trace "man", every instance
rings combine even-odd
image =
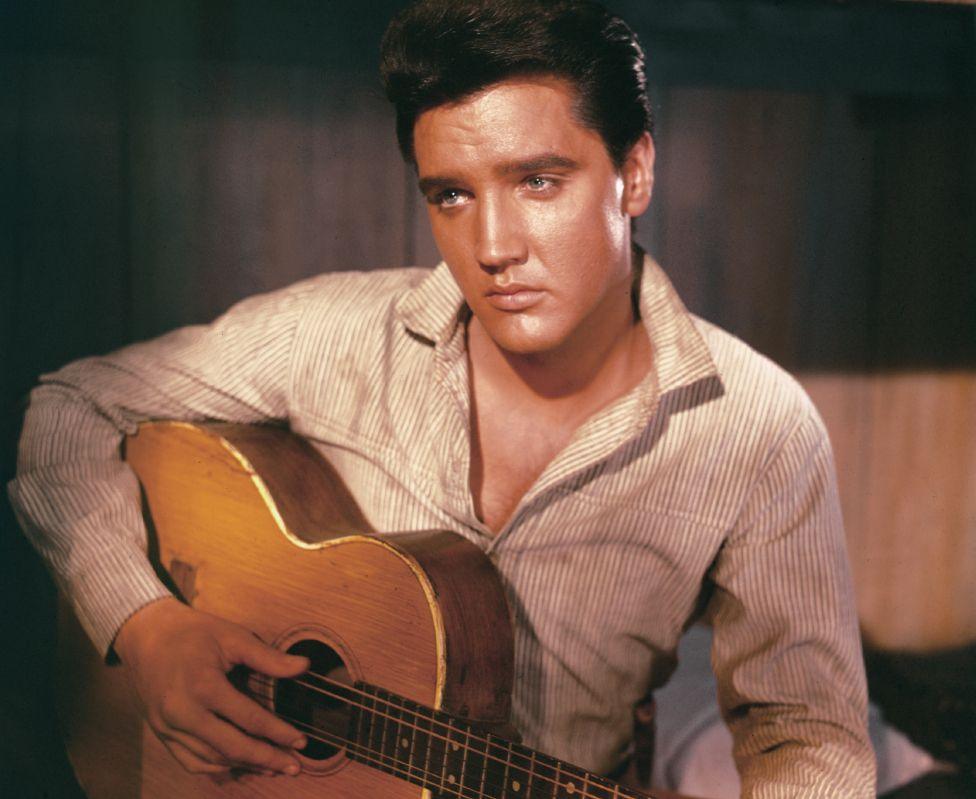
[[[528,744],[591,769],[612,773],[623,765],[631,743],[633,707],[668,678],[681,632],[701,613],[715,627],[713,656],[725,718],[733,733],[744,796],[871,796],[873,759],[866,741],[864,681],[828,441],[812,406],[792,379],[732,337],[685,312],[659,267],[631,246],[631,227],[650,202],[654,154],[642,51],[627,26],[592,2],[431,2],[414,5],[393,20],[383,43],[383,70],[404,155],[415,167],[444,264],[435,269],[327,275],[240,304],[208,328],[191,328],[47,375],[31,400],[12,497],[29,535],[49,561],[97,646],[115,652],[133,677],[152,727],[183,766],[207,774],[233,766],[297,774],[303,735],[233,690],[224,675],[236,663],[282,678],[299,674],[307,662],[271,650],[239,627],[193,610],[170,597],[148,567],[135,478],[118,459],[119,438],[146,418],[160,417],[258,422],[283,419],[329,457],[379,530],[450,528],[492,553],[515,609],[517,658],[513,718]]]

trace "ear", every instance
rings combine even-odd
[[[653,185],[653,172],[655,153],[653,141],[649,133],[645,132],[630,150],[621,170],[624,186],[622,201],[622,211],[632,217],[637,217],[644,213],[650,203]]]

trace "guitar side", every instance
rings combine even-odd
[[[241,624],[269,643],[285,648],[299,641],[318,641],[341,655],[352,677],[386,688],[416,702],[492,723],[508,719],[512,671],[511,625],[502,588],[490,562],[478,548],[452,533],[438,531],[390,536],[375,536],[340,479],[307,443],[283,430],[229,425],[202,426],[162,422],[145,425],[127,441],[126,457],[141,480],[152,524],[150,554],[161,574],[192,606]],[[220,782],[185,773],[135,714],[120,668],[102,665],[91,646],[66,625],[62,635],[65,671],[62,705],[69,752],[80,781],[91,799],[137,796],[272,797],[421,797],[423,789],[342,757],[305,762],[307,772],[295,779],[252,776]]]

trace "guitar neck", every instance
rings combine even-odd
[[[378,688],[358,683],[359,701],[351,704],[348,757],[430,790],[434,797],[456,797],[462,799],[647,799],[647,795],[618,786],[602,777],[481,730],[469,721],[421,706]]]

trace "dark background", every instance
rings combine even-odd
[[[396,2],[34,2],[7,0],[0,7],[0,476],[10,480],[25,396],[38,374],[82,355],[105,351],[181,324],[209,320],[237,299],[324,270],[373,268],[436,261],[419,196],[395,146],[392,121],[376,77],[377,43]],[[630,1],[610,3],[639,33],[647,51],[657,121],[658,171],[653,210],[640,222],[638,239],[662,262],[691,308],[731,330],[794,371],[860,374],[910,370],[972,370],[976,362],[976,20],[973,7],[914,3]],[[0,775],[27,795],[63,795],[50,694],[53,589],[19,534],[6,500],[0,503],[0,636],[4,649],[0,717]]]

